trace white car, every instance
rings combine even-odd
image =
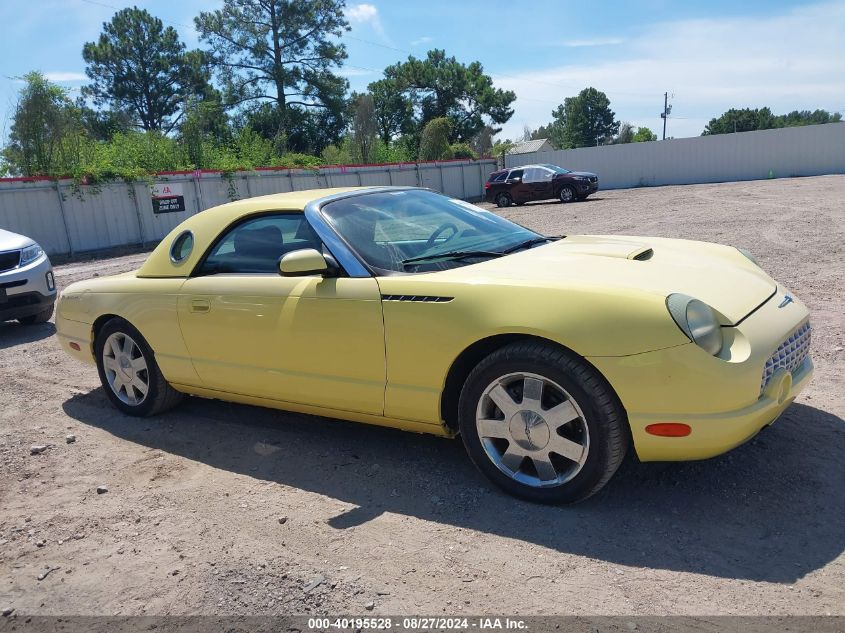
[[[56,285],[51,263],[42,248],[30,238],[0,229],[0,322],[17,319],[22,324],[44,323],[50,319],[53,313],[56,296]]]

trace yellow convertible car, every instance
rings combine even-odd
[[[76,358],[96,365],[106,393],[117,408],[130,415],[149,416],[169,409],[189,394],[462,438],[472,462],[495,483],[515,495],[539,502],[573,502],[595,493],[611,478],[630,447],[643,461],[699,459],[717,455],[739,445],[776,420],[811,377],[809,310],[758,266],[751,255],[729,246],[660,238],[595,236],[545,237],[470,204],[419,188],[372,187],[303,191],[247,199],[206,210],[185,221],[160,243],[136,272],[75,283],[62,292],[55,318],[61,347]]]

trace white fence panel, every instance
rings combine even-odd
[[[467,197],[463,175],[464,169],[462,165],[446,164],[439,167],[441,176],[442,188],[440,189],[443,193],[452,197],[461,198]],[[475,192],[468,197],[475,197]]]
[[[217,172],[163,174],[155,180],[156,184],[167,184],[179,186],[184,197],[185,211],[155,214],[153,208],[149,182],[137,182],[132,184],[114,183],[98,186],[82,186],[75,192],[68,181],[59,182],[62,193],[61,204],[54,181],[23,182],[18,180],[0,181],[0,227],[29,236],[36,240],[52,255],[134,244],[150,244],[158,241],[185,219],[202,210],[237,199],[296,190],[351,186],[426,186],[454,197],[476,199],[483,195],[483,182],[487,174],[495,168],[495,160],[438,163],[405,164],[285,170],[266,169],[223,176]]]
[[[253,196],[271,195],[269,194],[288,192],[292,190],[292,177],[289,171],[261,171],[249,173],[250,191]]]
[[[388,174],[391,179],[391,184],[394,186],[427,186],[425,185],[421,185],[419,174],[423,171],[411,167],[402,168],[394,169]]]
[[[644,186],[689,184],[845,173],[845,123],[829,124],[641,143],[584,148],[506,156],[506,166],[536,163],[554,163],[573,170],[594,172],[599,175],[601,188],[608,189]]]
[[[70,245],[64,223],[55,183],[40,182],[30,183],[15,182],[7,189],[2,192],[0,208],[0,228],[25,235],[35,240],[49,253],[69,253]]]
[[[100,186],[98,193],[86,188],[77,195],[72,194],[70,188],[63,187],[65,215],[72,248],[76,251],[83,251],[103,249],[118,244],[128,244],[139,243],[141,239],[138,215],[129,189],[124,183]]]

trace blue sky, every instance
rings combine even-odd
[[[342,72],[358,91],[381,75],[381,69],[412,54],[419,56],[436,46],[464,62],[479,60],[498,86],[516,91],[515,113],[502,132],[503,137],[519,135],[524,125],[536,127],[549,121],[552,108],[590,84],[607,93],[618,118],[660,132],[663,91],[673,94],[668,136],[697,136],[709,119],[732,107],[770,106],[777,113],[793,110],[822,108],[845,113],[845,1],[820,2],[748,1],[671,2],[662,0],[577,2],[542,0],[523,2],[491,0],[373,0],[363,3],[347,1],[347,12],[352,28],[345,40],[350,55]],[[14,78],[36,68],[72,90],[85,83],[82,43],[94,40],[116,7],[139,5],[176,28],[189,47],[199,46],[191,17],[222,3],[211,0],[28,0],[2,0],[0,7],[3,34],[0,45],[0,129],[5,137],[20,83]]]

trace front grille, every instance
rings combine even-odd
[[[32,292],[34,293],[24,293],[16,295],[12,295],[8,296],[7,301],[0,304],[0,308],[5,309],[29,306],[37,304],[39,301],[38,293]]]
[[[0,273],[17,267],[20,260],[20,250],[13,250],[15,251],[0,252]]]
[[[776,371],[784,369],[792,373],[803,363],[809,352],[811,337],[811,327],[809,321],[797,330],[780,345],[775,352],[766,362],[761,381],[761,392],[764,390]]]

